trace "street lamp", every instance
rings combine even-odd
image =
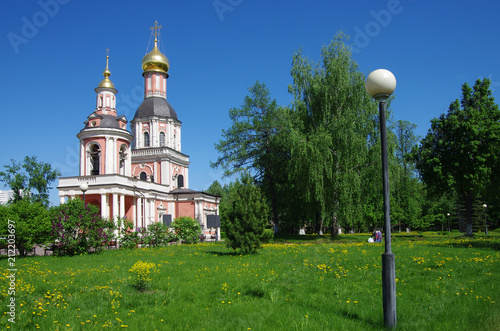
[[[365,87],[368,93],[379,102],[379,115],[381,136],[382,158],[382,174],[383,180],[384,214],[385,248],[385,252],[382,256],[383,310],[384,308],[384,322],[387,328],[395,328],[397,323],[396,300],[395,267],[395,257],[391,250],[391,232],[390,209],[389,186],[388,154],[387,149],[386,110],[386,101],[396,88],[396,80],[394,76],[390,71],[383,69],[379,69],[370,73],[367,78],[365,83]]]
[[[485,213],[485,236],[487,236],[488,235],[487,220],[486,216],[487,206],[488,208],[487,204],[483,204],[483,206]]]
[[[83,195],[83,201],[85,204],[85,193],[88,189],[88,185],[87,183],[83,183],[81,184],[80,185],[80,190],[82,191]]]
[[[450,221],[450,213],[447,213],[448,225],[448,232],[451,232]]]

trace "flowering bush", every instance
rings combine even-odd
[[[52,235],[56,243],[55,246],[56,250],[63,254],[72,255],[98,251],[102,249],[102,245],[109,240],[109,233],[116,228],[113,222],[100,216],[99,208],[93,205],[88,205],[78,199],[73,199],[66,203],[54,208],[54,216],[52,222]]]
[[[128,220],[124,220],[124,226],[121,231],[120,236],[120,247],[130,249],[137,248],[140,243],[142,247],[149,246],[158,246],[162,244],[177,240],[175,233],[169,232],[168,228],[159,222],[151,224],[147,227],[139,227],[132,231],[133,223]]]
[[[133,280],[132,285],[136,287],[140,292],[145,291],[149,287],[149,283],[151,282],[153,273],[157,273],[158,271],[156,264],[152,263],[142,262],[144,261],[138,260],[129,270],[133,275]]]
[[[169,228],[162,223],[158,222],[157,223],[151,224],[147,227],[148,233],[150,240],[149,244],[152,246],[156,246],[173,241],[177,240],[177,237],[175,233],[169,231]]]

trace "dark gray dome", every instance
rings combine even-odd
[[[110,115],[101,115],[102,117],[101,121],[99,126],[102,128],[114,128],[121,129],[120,125],[116,116]]]
[[[176,112],[167,100],[161,97],[150,97],[145,99],[138,108],[134,116],[134,119],[139,117],[155,116],[171,118],[178,120]]]
[[[121,127],[120,121],[127,123],[125,116],[121,116],[117,117],[113,115],[107,115],[103,114],[99,115],[95,112],[93,112],[84,123],[85,125],[85,129],[88,128],[93,128],[94,126],[92,122],[93,119],[99,118],[100,122],[98,126],[100,128],[108,128],[125,129]]]

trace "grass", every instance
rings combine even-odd
[[[134,330],[319,330],[333,329],[348,330],[384,329],[383,320],[381,273],[381,255],[384,250],[384,243],[367,244],[368,234],[342,235],[333,243],[327,236],[281,236],[254,255],[240,256],[220,243],[214,243],[129,250],[109,250],[99,254],[70,257],[30,257],[16,260],[16,324],[7,321],[8,286],[7,258],[0,259],[0,288],[2,295],[0,327],[13,330],[39,329],[44,330],[95,330],[128,328]],[[398,330],[500,330],[500,236],[466,238],[457,234],[443,235],[439,233],[394,234],[392,247],[396,260]],[[146,291],[140,292],[133,285],[133,275],[129,270],[138,260],[156,264],[158,269]]]

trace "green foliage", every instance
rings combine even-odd
[[[254,175],[254,179],[260,182],[265,188],[271,204],[274,224],[278,224],[278,213],[277,209],[278,199],[278,178],[283,169],[280,161],[281,141],[279,141],[280,121],[284,112],[284,108],[278,106],[276,100],[272,100],[267,85],[257,82],[249,88],[250,95],[246,96],[241,107],[230,109],[229,116],[233,125],[227,130],[223,130],[222,134],[223,138],[215,147],[221,155],[216,161],[211,163],[212,167],[222,167],[226,176],[250,170]]]
[[[168,227],[159,222],[151,224],[146,228],[138,228],[133,231],[133,223],[127,219],[118,220],[124,225],[121,227],[119,239],[120,243],[120,248],[129,249],[137,248],[140,244],[142,248],[146,246],[156,247],[177,240],[176,234],[170,231]]]
[[[132,285],[136,287],[139,291],[143,292],[149,288],[152,278],[152,274],[158,273],[158,269],[155,263],[151,263],[145,262],[138,260],[129,270],[133,275]]]
[[[39,162],[35,156],[30,157],[26,156],[21,165],[14,160],[11,160],[13,165],[4,165],[5,171],[0,173],[0,181],[5,183],[13,192],[14,194],[12,202],[17,202],[25,198],[29,199],[34,202],[38,202],[47,207],[49,204],[49,191],[51,188],[49,185],[62,174],[58,170],[54,170],[49,163]]]
[[[238,251],[242,254],[255,253],[261,246],[264,241],[269,240],[269,232],[265,232],[269,219],[269,209],[265,199],[260,190],[253,182],[249,174],[244,174],[240,180],[236,180],[220,207],[222,230],[225,234],[226,245]]]
[[[262,238],[262,243],[265,244],[271,242],[274,237],[274,231],[271,229],[267,229],[267,227],[264,231]]]
[[[224,191],[222,186],[216,179],[209,187],[206,191],[208,193],[220,196],[222,197],[223,195],[223,191]]]
[[[161,222],[158,222],[151,224],[147,227],[148,233],[149,238],[151,238],[149,245],[154,247],[173,241],[177,240],[177,235],[174,233],[169,231],[169,228]]]
[[[38,202],[31,203],[28,199],[22,199],[9,205],[0,206],[0,234],[15,234],[15,243],[16,247],[19,251],[21,256],[25,256],[27,252],[33,249],[35,245],[42,245],[50,241],[51,227],[51,216],[45,206]]]
[[[199,237],[201,233],[201,227],[197,220],[187,216],[182,216],[175,219],[174,220],[171,225],[174,228],[177,238],[186,244],[195,244],[199,242]]]
[[[133,222],[126,218],[120,218],[116,221],[119,224],[120,230],[119,238],[120,248],[129,249],[137,248],[141,240],[139,237],[138,232],[133,230]]]
[[[105,219],[100,216],[99,208],[93,205],[88,205],[78,199],[73,199],[66,203],[54,208],[54,215],[52,221],[52,236],[56,242],[55,249],[60,253],[66,255],[72,255],[100,251],[102,247],[109,239],[111,231],[115,230],[115,225],[112,221]]]
[[[336,35],[329,45],[324,46],[321,51],[321,61],[315,64],[302,55],[301,49],[294,55],[291,74],[294,82],[289,88],[294,98],[286,140],[290,150],[289,181],[293,183],[293,193],[298,195],[291,205],[292,209],[301,204],[305,206],[298,216],[304,220],[318,219],[327,223],[332,219],[337,220],[343,227],[353,227],[363,216],[363,205],[362,184],[368,181],[372,181],[374,177],[365,177],[365,171],[371,146],[370,141],[371,137],[377,137],[376,126],[377,105],[366,92],[364,85],[365,77],[359,70],[351,55],[350,48],[346,44],[347,37],[341,33]],[[298,215],[290,212],[293,216]]]
[[[467,234],[472,235],[473,202],[476,196],[484,192],[494,178],[494,169],[499,166],[500,126],[500,111],[492,96],[490,79],[481,80],[477,80],[472,89],[466,82],[462,87],[462,98],[460,102],[456,100],[450,104],[447,114],[443,114],[431,121],[431,128],[426,136],[421,142],[420,147],[415,149],[413,153],[419,173],[431,192],[439,195],[445,192],[450,193],[457,192],[466,210],[467,228]]]

